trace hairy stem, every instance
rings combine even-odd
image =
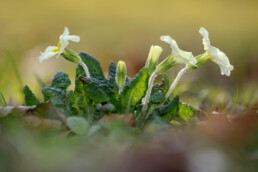
[[[119,92],[118,93],[120,94],[122,92],[123,88],[124,87],[120,88],[119,87]]]
[[[166,99],[170,96],[176,86],[183,74],[187,71],[188,67],[184,67],[186,68],[181,69],[177,76],[171,85],[168,91],[165,96]]]
[[[154,72],[153,72],[149,79],[147,93],[146,91],[146,95],[143,100],[143,107],[140,114],[139,119],[139,125],[137,125],[141,127],[147,117],[148,113],[146,113],[150,97],[151,91],[155,78],[157,74]]]
[[[86,74],[86,76],[90,78],[91,77],[87,66],[82,60],[80,57],[80,63],[82,66]]]

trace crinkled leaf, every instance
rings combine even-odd
[[[179,107],[179,97],[177,94],[169,103],[163,106],[162,106],[159,108],[160,116],[162,116],[162,118],[168,121],[170,121],[178,115]]]
[[[135,106],[145,95],[148,85],[148,79],[149,77],[148,72],[146,67],[144,67],[129,84],[125,85],[124,89],[123,90],[120,95],[120,112],[125,113],[131,112],[134,110]]]
[[[111,112],[115,110],[115,106],[113,104],[109,103],[106,104],[101,106],[100,109],[101,111],[106,112]]]
[[[60,89],[51,87],[49,86],[47,86],[42,89],[42,92],[46,100],[50,100],[55,106],[60,107],[64,107],[66,104],[66,93]]]
[[[165,100],[165,95],[168,90],[169,86],[169,84],[168,75],[166,74],[163,75],[162,83],[160,84],[154,84],[151,91],[150,102],[149,106],[153,104],[159,104],[164,102]]]
[[[105,81],[103,81],[99,83],[99,87],[108,95],[111,103],[117,107],[118,106],[119,96],[118,91],[117,93],[118,87],[116,86],[112,86],[109,82]]]
[[[86,102],[83,96],[81,94],[76,100],[73,105],[73,107],[79,111],[81,110],[79,109],[83,109],[86,105]]]
[[[40,103],[39,101],[27,85],[25,87],[24,85],[23,91],[25,95],[25,105],[28,106],[38,105]]]
[[[171,101],[164,105],[160,107],[156,108],[152,110],[150,115],[153,117],[154,116],[160,116],[160,117],[168,122],[177,123],[183,122],[187,122],[194,114],[194,112],[199,111],[198,109],[188,104],[181,102],[179,102],[179,97],[177,96],[175,96]]]
[[[112,62],[109,64],[109,70],[108,79],[111,84],[114,84],[115,83],[116,71],[116,64]]]
[[[196,111],[198,111],[200,110],[188,104],[181,102],[180,101],[178,107],[179,105],[179,107],[177,115],[171,120],[171,123],[175,123],[186,122],[190,120],[194,115]]]
[[[106,80],[105,78],[101,67],[99,61],[92,56],[84,52],[82,52],[79,54],[82,60],[87,66],[89,70],[91,77],[99,80]]]
[[[127,75],[126,78],[125,85],[128,85],[132,80],[132,78],[128,77]]]
[[[186,122],[193,116],[195,111],[197,111],[199,110],[190,105],[186,103],[180,102],[179,103],[179,109],[178,116]]]
[[[81,117],[71,116],[73,117],[68,117],[66,122],[67,126],[71,129],[71,131],[75,133],[75,134],[82,135],[86,133],[89,127],[89,125],[85,118]]]
[[[71,82],[67,74],[61,71],[60,71],[56,73],[52,80],[51,87],[57,88],[62,90],[65,91],[71,83]]]
[[[74,98],[73,100],[74,96],[74,92],[71,90],[69,90],[66,96],[69,103],[73,104],[74,102]]]
[[[151,111],[150,116],[154,117],[155,116],[161,116],[163,120],[170,121],[177,116],[179,109],[179,96],[175,96],[173,99],[166,104],[160,107],[155,108]]]
[[[164,94],[160,93],[161,92],[158,92],[154,93],[152,96],[151,94],[150,102],[153,103],[160,103],[165,101],[165,97]]]
[[[96,110],[95,104],[93,104],[93,102],[85,97],[81,95],[80,95],[73,105],[71,106],[76,109],[78,113],[78,115],[86,117],[90,122],[94,117],[94,114]]]
[[[169,81],[168,74],[164,73],[166,74],[163,74],[162,84],[160,85],[159,89],[163,91],[164,94],[167,93],[168,90],[170,85],[169,86]]]
[[[84,85],[84,89],[86,97],[97,102],[108,102],[110,100],[108,95],[105,92],[99,85],[97,82],[94,82],[90,81],[90,82]]]
[[[84,89],[86,98],[88,98],[97,102],[110,102],[117,107],[118,106],[118,102],[119,96],[117,92],[117,91],[114,90],[112,86],[109,82],[105,80],[103,81],[92,78],[80,78],[84,83]]]
[[[83,83],[80,79],[81,77],[85,77],[86,75],[82,66],[80,65],[78,65],[76,69],[75,83],[74,94],[73,100],[74,102],[80,97],[78,96],[84,95],[84,92]]]

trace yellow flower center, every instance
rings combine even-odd
[[[61,44],[59,40],[56,50],[55,48],[53,51],[54,52],[60,52],[60,48]]]

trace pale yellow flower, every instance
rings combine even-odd
[[[170,44],[172,51],[172,55],[171,57],[177,62],[175,63],[182,64],[189,64],[194,66],[197,62],[197,61],[193,55],[192,52],[189,52],[181,50],[178,46],[175,40],[173,39],[169,36],[162,36],[161,35],[160,40],[165,42],[169,44]]]
[[[65,48],[69,45],[69,41],[78,42],[80,41],[80,37],[75,35],[69,35],[69,31],[67,27],[66,26],[64,32],[61,36],[60,34],[58,45],[56,46],[48,46],[44,52],[45,53],[41,53],[41,55],[39,57],[39,61],[42,62],[52,57],[57,55],[57,59],[59,56],[59,55],[63,53]]]
[[[224,75],[230,76],[231,71],[235,68],[230,64],[230,63],[228,58],[225,53],[221,51],[217,48],[213,46],[211,46],[209,37],[209,33],[208,32],[205,28],[201,27],[199,31],[202,36],[203,36],[203,40],[204,50],[206,50],[206,51],[213,61],[218,64],[221,70],[221,74]]]

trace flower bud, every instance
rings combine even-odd
[[[155,71],[156,74],[161,74],[165,72],[177,64],[176,60],[173,59],[172,55],[169,56],[158,65]]]
[[[189,66],[189,69],[187,70],[194,70],[199,68],[200,67],[209,60],[212,60],[212,56],[211,58],[208,53],[204,52],[206,53],[196,56],[196,58],[197,62],[195,66]]]
[[[63,53],[61,55],[67,60],[73,63],[80,63],[81,61],[79,55],[75,52],[67,48],[65,48]]]
[[[119,88],[120,91],[123,87],[125,83],[126,79],[126,66],[125,62],[121,61],[119,61],[117,65],[116,72],[116,77],[115,79],[117,84]]]
[[[146,66],[148,70],[148,71],[149,74],[153,73],[156,67],[156,66],[158,63],[160,55],[161,54],[163,50],[160,46],[155,46],[157,45],[153,46],[153,44],[150,49],[148,57],[146,62]]]

